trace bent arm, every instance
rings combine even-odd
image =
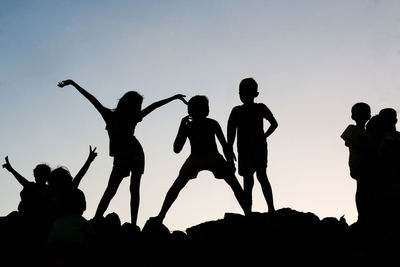
[[[186,96],[179,94],[176,95],[162,100],[153,103],[141,111],[141,118],[143,118],[156,109],[174,100],[178,99],[187,104],[187,101],[183,98]]]
[[[6,163],[4,165],[3,163],[3,168],[7,169],[16,179],[20,184],[24,187],[29,184],[29,182],[26,178],[21,175],[13,168],[9,162],[8,157],[7,155],[5,158]]]
[[[180,153],[181,151],[182,150],[187,138],[187,128],[186,130],[187,124],[187,123],[189,123],[188,115],[181,120],[181,122],[180,127],[179,127],[177,135],[174,142],[174,152],[176,153]]]
[[[272,116],[269,120],[270,125],[266,132],[265,133],[265,138],[267,138],[277,129],[278,125],[278,124],[275,118]]]

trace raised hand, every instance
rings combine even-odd
[[[97,156],[98,155],[96,151],[97,148],[95,147],[92,149],[91,145],[90,147],[89,150],[90,148],[89,152],[88,161],[89,159],[91,163]]]
[[[179,99],[180,100],[185,104],[187,105],[188,103],[185,98],[187,96],[180,94],[178,94],[174,96],[175,99]]]
[[[8,155],[7,157],[6,155],[5,160],[6,163],[1,166],[9,171],[13,170],[12,169],[10,162],[9,164]]]
[[[62,81],[57,84],[58,87],[62,88],[69,85],[73,85],[74,83],[74,81],[69,79],[67,80]]]

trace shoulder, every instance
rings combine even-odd
[[[341,138],[346,140],[347,139],[355,138],[360,135],[366,133],[366,130],[362,129],[361,129],[355,125],[348,125],[344,131],[341,135]]]

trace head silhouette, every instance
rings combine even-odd
[[[34,168],[33,172],[36,183],[40,184],[44,184],[48,181],[51,171],[50,167],[46,164],[39,164]]]
[[[367,121],[371,118],[371,110],[369,105],[365,103],[361,102],[354,104],[351,109],[351,117],[356,123],[361,125],[365,125]]]
[[[391,108],[383,108],[379,113],[380,118],[381,116],[382,123],[385,131],[396,131],[397,115],[397,111]]]
[[[252,78],[246,78],[242,80],[239,85],[239,93],[241,101],[245,104],[254,102],[254,98],[258,96],[259,95],[258,90],[258,85],[256,81]]]
[[[58,191],[58,190],[62,191],[68,189],[72,184],[72,182],[73,178],[70,173],[66,167],[59,167],[51,171],[48,182],[51,187]]]
[[[189,100],[188,105],[188,115],[195,119],[201,118],[205,118],[208,116],[209,112],[209,104],[208,100],[206,96],[198,95],[196,95]]]
[[[119,100],[117,106],[114,111],[121,114],[122,115],[126,116],[127,115],[134,114],[140,111],[142,106],[143,98],[140,94],[134,91],[129,91],[123,95]]]

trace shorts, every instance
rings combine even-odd
[[[137,174],[142,174],[144,173],[145,165],[145,157],[144,152],[139,142],[138,141],[136,145],[135,143],[135,149],[131,154],[125,155],[118,155],[114,156],[113,167],[113,171],[118,170],[123,177],[129,176],[131,172]]]
[[[190,155],[183,165],[179,173],[179,176],[187,177],[188,179],[192,179],[196,178],[199,172],[205,170],[212,172],[215,178],[219,179],[223,179],[228,178],[229,174],[234,173],[229,167],[227,162],[222,155],[218,154],[211,155],[197,156]]]
[[[239,175],[243,176],[248,175],[253,175],[257,170],[264,169],[267,167],[268,157],[268,152],[267,145],[265,142],[265,145],[261,145],[259,146],[255,149],[249,150],[251,149],[242,150],[238,152],[238,171]]]

